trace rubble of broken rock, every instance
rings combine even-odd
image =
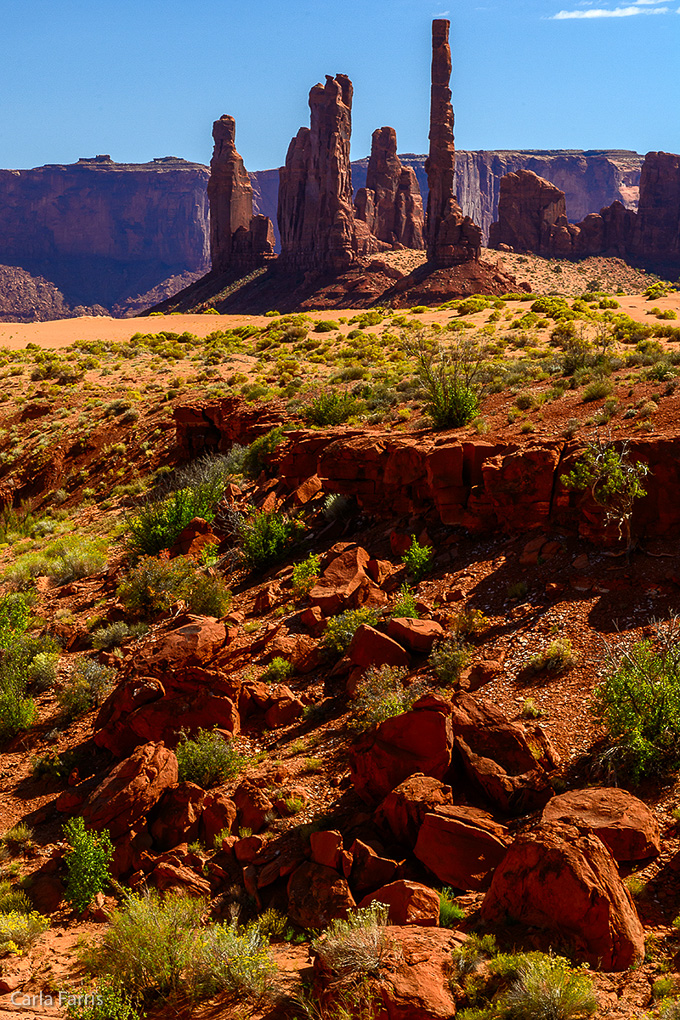
[[[655,472],[638,519],[646,525],[656,555],[636,551],[628,562],[602,546],[612,539],[594,509],[560,491],[559,477],[579,445],[391,436],[343,428],[292,431],[256,480],[230,484],[213,523],[195,518],[162,558],[188,557],[205,564],[205,549],[217,550],[206,575],[225,575],[233,597],[220,619],[193,612],[181,600],[149,620],[148,633],[125,639],[116,651],[88,649],[88,618],[109,623],[126,618],[117,588],[127,566],[124,551],[99,573],[62,585],[38,580],[36,610],[64,645],[60,668],[85,657],[116,668],[115,682],[98,705],[69,723],[61,717],[53,690],[38,696],[39,721],[2,747],[3,828],[25,821],[34,831],[17,868],[32,905],[52,921],[17,965],[9,956],[0,975],[0,1017],[12,992],[37,993],[60,939],[101,937],[124,890],[174,892],[204,899],[212,919],[245,923],[273,909],[286,919],[286,936],[271,947],[289,981],[277,1006],[250,1015],[289,1016],[311,942],[335,920],[378,902],[387,905],[393,958],[376,984],[385,1017],[438,1018],[454,1015],[457,1000],[450,979],[450,952],[474,932],[492,932],[502,946],[557,951],[592,969],[601,1015],[624,1016],[654,1005],[653,982],[676,969],[674,918],[680,909],[680,837],[672,813],[680,801],[675,779],[624,789],[598,753],[604,732],[588,707],[602,670],[604,642],[649,636],[654,618],[674,611],[680,598],[674,571],[671,505],[663,506],[672,438],[636,442]],[[94,831],[108,829],[113,843],[112,884],[80,917],[66,904],[63,823],[75,815]],[[298,516],[305,524],[281,559],[265,571],[249,571],[238,558],[233,519],[253,507]],[[184,740],[200,732],[215,732],[240,750],[235,773],[211,786],[183,779],[177,760]],[[358,707],[363,677],[380,668],[392,669],[417,696],[399,711],[371,724]],[[186,457],[216,432],[214,406],[176,414],[178,451]],[[528,670],[529,661],[556,634],[570,639],[576,655],[570,669],[552,674]],[[465,659],[453,683],[438,681],[429,655],[449,639],[465,643]],[[258,421],[225,402],[221,410],[226,446],[259,434]],[[402,559],[414,540],[431,551],[430,571],[416,584]],[[342,613],[358,615],[341,653],[323,636]],[[293,568],[313,554],[318,568],[303,592],[293,584]],[[441,890],[462,908],[454,929],[440,927]],[[58,956],[59,983],[80,980],[75,953]],[[322,999],[332,980],[317,956],[313,976]],[[398,607],[410,585],[415,614]],[[40,771],[35,764],[50,759],[69,768]],[[225,999],[219,1016],[241,1016]]]

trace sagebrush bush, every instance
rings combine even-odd
[[[242,473],[250,478],[256,479],[264,468],[266,463],[266,459],[285,441],[285,432],[278,426],[252,442],[243,455],[242,464]]]
[[[309,554],[307,558],[294,565],[291,581],[294,599],[299,600],[308,595],[318,578],[321,559],[321,555]]]
[[[457,639],[444,639],[436,644],[429,656],[428,662],[440,683],[444,687],[448,687],[457,683],[463,670],[469,660],[469,653],[466,647]]]
[[[290,661],[280,656],[276,656],[267,666],[260,679],[265,682],[278,684],[283,682],[292,676],[294,672],[294,666]]]
[[[5,572],[5,577],[15,588],[24,588],[31,584],[37,576],[47,576],[57,584],[61,585],[100,572],[106,563],[106,558],[99,543],[76,535],[66,535],[48,544],[42,552],[30,552],[19,557]]]
[[[320,394],[304,407],[302,411],[302,416],[307,423],[318,426],[333,426],[343,423],[360,413],[363,408],[362,402],[350,394],[333,391],[329,391]]]
[[[80,659],[73,668],[69,678],[57,694],[57,700],[66,720],[72,720],[98,707],[113,686],[117,670],[90,659]]]
[[[505,1004],[510,1016],[520,1017],[524,1020],[574,1020],[594,1014],[597,1009],[597,1001],[594,994],[592,979],[582,972],[573,971],[566,960],[549,956],[530,958],[522,968],[519,976],[506,994]]]
[[[414,682],[408,687],[404,687],[403,680],[407,673],[406,668],[384,665],[380,667],[370,667],[363,678],[358,683],[353,711],[353,728],[358,729],[367,729],[378,725],[387,719],[405,713],[427,691],[427,685],[421,682]]]
[[[603,682],[595,689],[592,708],[596,718],[606,725],[610,736],[611,747],[608,756],[617,761],[622,769],[630,772],[635,779],[677,767],[680,762],[680,646],[677,624],[674,620],[668,629],[658,631],[656,641],[644,640],[626,648],[608,651],[606,659],[607,671]]]
[[[81,913],[88,907],[95,895],[105,889],[111,878],[109,867],[113,856],[113,847],[108,830],[94,831],[86,831],[83,818],[77,815],[64,824],[64,835],[70,847],[66,852],[65,859],[67,874],[65,898],[74,910]]]
[[[207,789],[220,784],[243,768],[247,760],[236,748],[232,741],[228,741],[216,730],[199,729],[193,738],[184,733],[176,749],[180,782],[189,781]]]
[[[168,610],[175,603],[180,600],[185,601],[189,611],[198,615],[221,617],[226,613],[231,603],[231,594],[220,576],[213,576],[206,573],[191,560],[181,556],[168,560],[162,560],[152,557],[143,557],[118,585],[118,596],[128,610],[135,615],[148,618]]]
[[[312,949],[332,973],[340,977],[354,977],[378,974],[388,955],[395,945],[385,929],[388,924],[389,908],[384,904],[376,902],[367,907],[350,910],[346,920],[338,919],[333,920],[321,937],[312,941]]]
[[[264,570],[279,560],[295,537],[304,526],[296,520],[276,511],[255,510],[244,522],[241,534],[241,551],[246,564],[251,570]]]
[[[65,1003],[66,1007],[66,1014],[69,1020],[142,1020],[142,1015],[137,1008],[135,1003],[125,990],[110,982],[100,982],[89,988],[70,989]]]
[[[378,622],[380,614],[376,609],[364,606],[357,609],[347,610],[335,617],[329,619],[321,640],[322,647],[332,654],[340,657],[348,650],[355,632],[363,624],[373,626]]]
[[[148,631],[148,627],[145,623],[128,624],[124,621],[116,621],[110,624],[92,630],[91,638],[92,646],[99,651],[118,647],[125,641],[129,639],[135,639],[145,635]]]
[[[92,950],[89,963],[95,972],[109,977],[131,995],[143,998],[184,995],[194,999],[210,997],[224,990],[249,999],[267,996],[276,969],[270,957],[268,940],[254,925],[242,931],[231,925],[202,923],[208,907],[204,900],[189,898],[180,893],[170,892],[163,897],[153,890],[143,895],[133,894],[128,896],[123,907],[114,914],[105,940]]]
[[[532,656],[529,661],[529,669],[534,672],[546,671],[555,673],[567,671],[576,664],[578,657],[573,648],[571,641],[567,638],[559,638],[552,641],[545,650]]]
[[[402,555],[401,560],[405,565],[409,575],[416,584],[425,577],[431,568],[431,562],[433,555],[433,549],[429,546],[420,544],[413,535],[411,544],[408,550]]]
[[[54,684],[57,674],[57,667],[59,660],[59,653],[39,652],[32,660],[29,665],[27,671],[28,678],[37,690],[41,692],[50,689]]]
[[[49,920],[39,913],[34,911],[29,913],[14,910],[7,913],[0,914],[0,954],[22,951],[32,944],[49,926]]]

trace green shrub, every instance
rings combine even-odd
[[[0,915],[14,912],[27,914],[31,912],[31,904],[26,894],[23,890],[17,888],[13,888],[9,880],[0,880]]]
[[[482,391],[481,377],[483,362],[483,350],[472,340],[462,340],[447,348],[422,345],[416,349],[420,379],[426,393],[425,405],[435,428],[459,428],[479,416]]]
[[[23,731],[30,729],[38,719],[37,707],[33,699],[21,693],[20,689],[8,683],[0,693],[0,740],[8,739]]]
[[[195,518],[199,517],[209,522],[214,520],[217,507],[224,494],[227,478],[227,457],[204,458],[177,474],[174,480],[175,489],[161,498],[152,499],[138,510],[127,522],[130,549],[137,555],[152,555],[172,546],[184,528]]]
[[[224,990],[234,993],[240,998],[261,998],[268,993],[275,968],[270,956],[266,937],[254,925],[239,932],[234,926],[219,924],[202,924],[208,903],[200,899],[192,899],[176,893],[168,893],[163,898],[155,890],[142,895],[129,895],[123,908],[114,914],[105,940],[91,952],[91,965],[95,972],[109,977],[130,994],[141,998],[178,996],[182,994],[190,998],[206,998]]]
[[[27,673],[28,678],[37,690],[42,692],[51,688],[56,680],[59,657],[59,653],[39,652],[32,660],[28,666]]]
[[[606,398],[612,393],[612,385],[610,381],[606,379],[599,379],[588,384],[583,391],[582,402],[590,402]]]
[[[293,675],[294,671],[294,667],[292,663],[281,656],[276,656],[267,666],[260,679],[264,682],[277,684],[282,683]]]
[[[454,928],[465,918],[465,912],[455,901],[453,890],[449,887],[444,887],[439,891],[440,907],[439,922],[441,927]]]
[[[29,598],[22,594],[10,594],[0,597],[0,740],[11,738],[23,730],[29,729],[37,719],[37,708],[33,699],[27,695],[28,676],[30,667],[37,654],[54,646],[52,642],[34,638],[26,633],[30,618]]]
[[[676,628],[673,624],[666,632],[659,630],[655,641],[645,640],[618,651],[609,651],[606,661],[607,672],[603,681],[594,691],[593,710],[596,717],[607,726],[612,744],[609,755],[636,779],[677,767],[680,762],[680,648]]]
[[[373,626],[379,621],[379,611],[369,607],[361,607],[353,610],[347,610],[335,617],[329,619],[321,641],[322,647],[339,657],[345,654],[349,647],[355,632],[362,624]]]
[[[66,719],[71,720],[84,714],[99,706],[113,686],[116,670],[91,659],[80,659],[74,667],[68,680],[57,695],[57,700]]]
[[[571,642],[568,638],[557,638],[544,651],[536,654],[529,661],[529,668],[535,672],[546,671],[556,673],[563,672],[573,667],[577,661],[577,655],[574,651]]]
[[[14,854],[27,851],[33,843],[34,833],[31,827],[25,823],[20,822],[4,832],[0,840],[0,845],[6,850]]]
[[[285,435],[281,427],[276,427],[252,442],[243,456],[242,467],[243,474],[252,479],[256,479],[264,468],[266,463],[266,458],[272,454],[285,440]]]
[[[362,402],[348,393],[339,393],[334,390],[320,394],[302,409],[302,416],[308,424],[319,426],[336,426],[359,414],[362,409]]]
[[[402,555],[401,560],[405,564],[408,574],[416,584],[431,570],[431,562],[433,554],[433,550],[430,546],[421,545],[413,535],[411,545],[407,551]]]
[[[105,889],[111,879],[109,866],[113,856],[113,846],[107,829],[97,832],[85,830],[83,818],[78,816],[71,819],[64,825],[64,835],[70,846],[65,855],[67,874],[65,897],[67,901],[76,912],[81,913],[88,907],[95,895]]]
[[[334,919],[321,937],[312,941],[312,949],[328,969],[337,977],[354,977],[376,975],[380,972],[394,943],[385,930],[388,923],[389,909],[385,904],[374,902],[369,907],[349,910],[346,920]]]
[[[429,656],[428,662],[440,683],[444,687],[452,686],[458,682],[461,673],[469,659],[469,653],[465,646],[457,639],[445,639],[436,644]]]
[[[57,539],[47,545],[43,551],[27,553],[19,557],[5,572],[5,578],[16,588],[26,588],[37,576],[47,576],[57,584],[61,585],[100,572],[107,561],[98,543],[75,535],[69,535]]]
[[[49,920],[38,912],[26,913],[14,910],[0,915],[0,954],[21,952],[30,946],[49,926]]]
[[[264,570],[281,558],[292,541],[304,526],[296,520],[276,511],[259,510],[255,512],[244,522],[241,533],[241,548],[246,565],[253,570]]]
[[[402,585],[399,591],[399,596],[397,600],[390,609],[389,614],[390,618],[403,618],[418,619],[419,615],[416,605],[414,594],[408,585]]]
[[[339,329],[339,324],[333,320],[319,320],[314,327],[314,332],[319,333],[325,333],[335,331]]]
[[[409,711],[412,706],[428,689],[423,682],[412,683],[409,687],[404,687],[403,680],[407,672],[406,668],[384,665],[380,667],[370,667],[363,678],[358,683],[355,702],[353,708],[353,728],[362,730],[376,726],[387,719]]]
[[[529,958],[522,967],[518,977],[506,994],[505,1003],[509,1016],[529,1020],[573,1020],[594,1014],[597,1009],[597,1001],[594,994],[592,979],[582,972],[572,970],[567,961],[558,957],[545,956],[538,958]]]
[[[298,600],[302,599],[308,595],[318,578],[321,559],[320,555],[310,554],[306,559],[301,561],[294,566],[291,580],[294,598]]]
[[[71,988],[61,996],[66,1007],[66,1014],[69,1020],[142,1020],[142,1015],[137,1009],[127,992],[110,982],[100,982],[88,989],[81,988],[77,990]]]
[[[108,625],[95,629],[91,634],[92,645],[97,651],[119,647],[125,640],[139,638],[148,632],[148,625],[141,623],[129,625],[124,621],[116,621]]]
[[[228,741],[216,730],[205,730],[200,728],[193,738],[184,733],[176,749],[180,782],[190,781],[206,789],[219,785],[240,771],[244,766],[247,760],[234,746],[232,741]]]
[[[169,560],[160,560],[153,557],[143,557],[118,585],[118,596],[128,610],[137,616],[150,617],[167,610],[179,600],[185,601],[189,611],[198,615],[221,617],[226,613],[231,603],[231,595],[221,577],[208,575],[189,559],[179,556]]]

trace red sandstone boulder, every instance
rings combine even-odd
[[[405,667],[409,665],[410,659],[408,654],[401,645],[383,633],[368,625],[362,624],[355,632],[348,651],[349,659],[353,665],[366,668],[372,666],[379,667],[384,665]]]
[[[209,848],[213,847],[217,835],[224,831],[230,833],[237,817],[237,809],[235,803],[224,794],[214,791],[210,791],[204,796],[199,831],[204,844]]]
[[[169,552],[171,558],[181,555],[197,558],[207,545],[219,545],[219,539],[214,533],[210,524],[201,518],[193,518],[180,533]]]
[[[377,823],[388,828],[397,842],[411,849],[415,846],[423,820],[427,814],[453,802],[452,789],[436,779],[420,774],[415,774],[403,782],[388,794],[377,809],[375,817]]]
[[[341,870],[342,862],[343,841],[342,834],[336,830],[313,832],[310,837],[311,860],[315,863],[331,868],[339,872]]]
[[[496,870],[482,907],[483,920],[506,924],[509,918],[523,924],[553,931],[561,938],[568,941],[589,964],[607,971],[625,970],[644,956],[644,933],[630,895],[621,880],[612,857],[598,836],[581,834],[573,825],[549,824],[519,835]]]
[[[195,783],[183,782],[165,791],[154,808],[150,822],[150,830],[156,846],[162,851],[167,851],[182,843],[190,843],[196,840],[199,830],[199,821],[206,792]]]
[[[312,862],[305,862],[291,876],[287,884],[288,906],[288,914],[293,922],[305,928],[320,929],[326,927],[333,918],[346,918],[348,910],[356,905],[347,881],[332,869]]]
[[[533,742],[534,748],[528,742],[524,729],[519,725],[510,721],[500,709],[488,699],[461,693],[453,700],[451,712],[451,724],[454,737],[461,737],[475,754],[490,758],[510,774],[520,774],[536,768],[542,755],[542,749]],[[534,754],[534,749],[539,752],[539,761]]]
[[[489,814],[476,808],[457,806],[443,806],[434,813],[425,814],[419,834],[414,853],[440,881],[457,889],[478,891],[488,888],[493,872],[503,859],[507,849],[508,833],[505,827],[495,822]]]
[[[456,749],[468,776],[490,801],[507,814],[518,816],[543,808],[553,795],[553,789],[547,776],[541,768],[535,768],[519,775],[508,774],[505,769],[490,758],[474,754],[461,738],[456,738]]]
[[[430,652],[435,641],[442,639],[445,633],[444,628],[437,622],[430,620],[423,620],[407,618],[391,618],[388,627],[388,635],[413,653],[420,654],[426,654]]]
[[[268,705],[265,715],[265,722],[268,728],[273,729],[284,727],[297,718],[301,717],[305,706],[286,685],[278,685],[273,691],[269,692]]]
[[[450,717],[443,711],[421,709],[408,712],[385,721],[374,730],[360,737],[352,751],[350,764],[353,784],[360,797],[369,804],[380,800],[411,775],[419,773],[439,779],[443,778],[451,763],[452,738]]]
[[[660,851],[660,837],[658,824],[649,808],[640,800],[626,791],[618,788],[591,788],[583,790],[571,791],[552,798],[543,810],[542,819],[543,823],[562,822],[586,828],[600,838],[618,862],[625,862],[641,860],[657,855]]]
[[[354,893],[358,895],[390,882],[395,878],[398,866],[396,861],[379,856],[371,847],[356,838],[350,848],[349,852],[352,857],[352,863],[349,882]]]
[[[331,558],[318,581],[309,594],[310,603],[314,606],[318,606],[325,615],[332,615],[344,609],[362,605],[383,605],[386,601],[386,597],[371,579],[367,570],[371,557],[365,549],[350,543],[338,543],[330,552]]]
[[[98,829],[108,828],[113,841],[125,834],[139,821],[147,816],[167,788],[176,785],[178,776],[178,767],[176,755],[162,744],[149,743],[139,748],[128,758],[118,764],[88,799],[82,812],[87,827]]]
[[[359,907],[365,907],[376,901],[389,906],[389,920],[392,925],[417,925],[421,927],[439,927],[440,895],[434,890],[422,884],[405,880],[397,880],[378,889],[373,893],[364,897],[359,903]]]
[[[210,883],[195,871],[187,866],[165,862],[160,862],[148,876],[149,883],[161,891],[176,889],[188,896],[208,899],[210,895]]]
[[[269,815],[273,813],[273,803],[262,789],[245,779],[235,791],[233,799],[237,809],[240,821],[240,828],[250,828],[254,834],[258,833],[266,826]]]

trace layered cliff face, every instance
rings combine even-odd
[[[499,207],[499,220],[493,223],[490,232],[489,246],[496,248],[503,245],[517,251],[543,252],[549,248],[552,229],[558,220],[566,216],[565,193],[552,184],[529,170],[505,175],[501,181]]]
[[[680,155],[661,152],[651,152],[646,155],[641,175],[639,207],[632,246],[636,253],[664,259],[678,259],[680,255]]]
[[[29,170],[0,170],[0,263],[22,268],[35,276],[43,276],[58,287],[69,305],[102,305],[108,308],[158,286],[170,276],[204,271],[209,267],[207,168],[171,156],[145,164],[116,164],[106,155],[68,165],[52,165]]]

